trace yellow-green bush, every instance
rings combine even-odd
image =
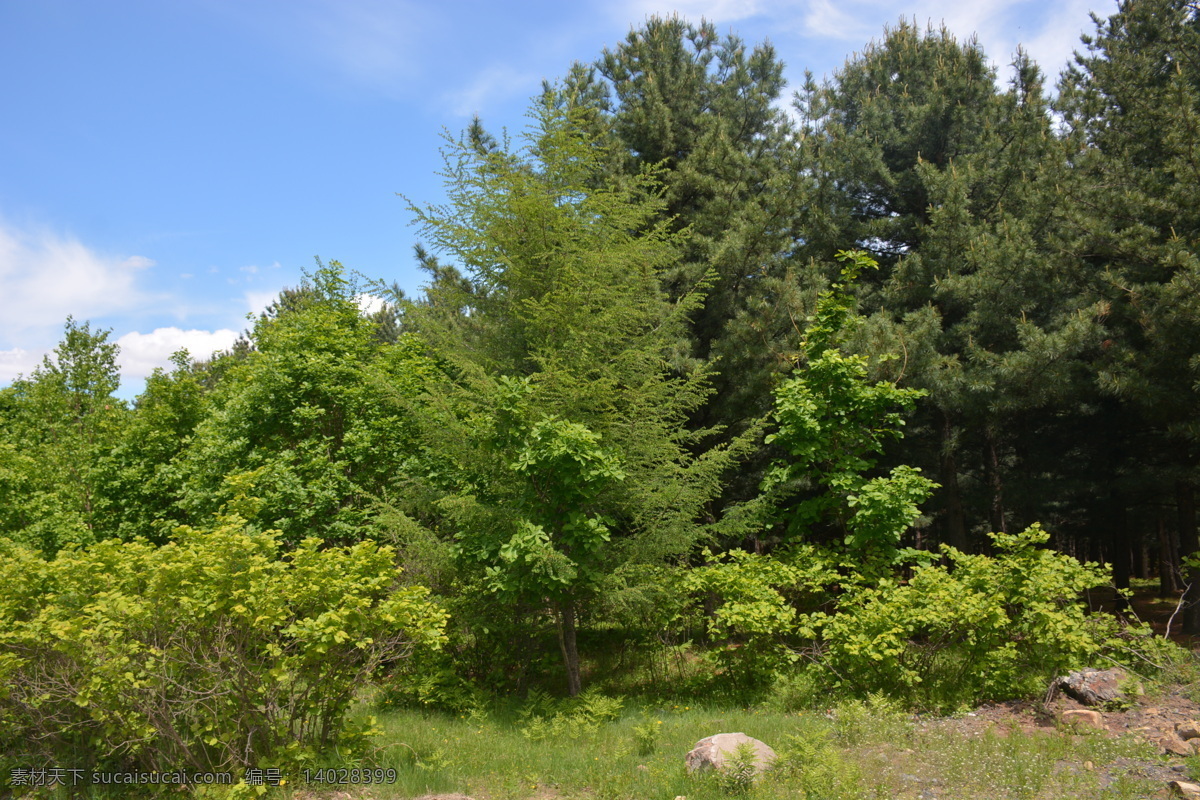
[[[223,770],[302,763],[338,745],[343,756],[365,730],[346,721],[349,704],[383,661],[404,657],[415,648],[436,648],[442,641],[445,616],[421,587],[399,586],[392,552],[371,542],[321,551],[315,538],[281,554],[273,534],[251,532],[239,516],[225,516],[210,530],[180,528],[171,544],[106,541],[81,550],[63,549],[52,562],[12,544],[0,544],[0,697],[0,750],[17,766],[44,764],[148,770]]]
[[[841,686],[860,694],[878,690],[916,704],[942,706],[1018,697],[1043,691],[1051,676],[1083,665],[1102,649],[1116,626],[1112,617],[1090,616],[1078,600],[1084,590],[1110,581],[1106,570],[1042,548],[1049,536],[1037,524],[1019,535],[992,534],[997,556],[969,555],[944,546],[948,565],[917,566],[906,584],[886,579],[877,585],[856,589],[839,603],[839,613],[816,621],[824,647],[824,666]]]

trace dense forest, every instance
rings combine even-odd
[[[606,675],[635,673],[662,682],[685,649],[710,679],[703,689],[745,699],[770,691],[890,695],[912,707],[937,708],[1038,693],[1052,675],[1092,659],[1155,661],[1171,645],[1136,624],[1089,612],[1075,600],[1088,587],[1157,577],[1164,597],[1186,591],[1177,626],[1200,634],[1200,555],[1195,498],[1200,481],[1200,7],[1184,0],[1128,0],[1096,29],[1054,87],[1022,52],[1000,76],[976,43],[901,21],[821,84],[811,78],[788,99],[779,54],[680,19],[651,19],[591,64],[575,64],[533,102],[528,132],[513,146],[477,122],[445,145],[446,202],[428,207],[411,200],[427,284],[418,298],[329,262],[280,297],[231,350],[200,361],[180,352],[131,405],[113,397],[120,381],[109,333],[70,318],[54,356],[0,393],[0,763],[231,767],[352,748],[371,731],[348,712],[363,686],[375,685],[383,702],[465,709],[480,697],[539,691],[578,695]],[[364,291],[389,298],[383,310],[367,315],[355,299]]]

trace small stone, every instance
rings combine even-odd
[[[1159,745],[1162,747],[1165,754],[1171,754],[1181,756],[1191,756],[1195,752],[1193,746],[1175,734],[1169,734],[1159,739]]]
[[[1143,714],[1150,716],[1156,716],[1161,713],[1159,709],[1155,707],[1144,709]]]
[[[1185,722],[1177,723],[1175,729],[1180,738],[1187,740],[1200,738],[1200,722],[1190,720]]]
[[[1200,800],[1200,784],[1180,781],[1170,781],[1168,785],[1174,795],[1191,800]]]
[[[1089,760],[1084,762],[1084,768],[1090,771],[1095,769],[1095,764]]]
[[[1103,715],[1099,712],[1091,710],[1073,709],[1062,712],[1061,719],[1065,724],[1086,727],[1090,727],[1102,730],[1106,729]]]

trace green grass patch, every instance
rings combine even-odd
[[[890,709],[885,702],[868,700],[844,703],[833,709],[792,713],[762,708],[730,708],[676,704],[626,704],[615,718],[563,727],[556,735],[544,736],[536,721],[573,713],[547,701],[542,716],[529,712],[530,704],[505,705],[458,715],[399,710],[382,714],[377,765],[397,770],[396,784],[371,789],[370,798],[407,798],[429,793],[461,792],[481,800],[525,800],[532,798],[623,800],[685,796],[690,800],[713,800],[734,796],[765,800],[784,797],[826,800],[917,798],[929,790],[937,797],[1040,799],[1144,797],[1159,787],[1120,763],[1159,763],[1149,747],[1132,739],[1074,735],[1053,730],[1026,733],[1016,729],[967,733],[944,721],[920,721]],[[775,769],[748,787],[710,775],[692,776],[685,771],[684,756],[703,736],[740,730],[773,746],[781,757]]]

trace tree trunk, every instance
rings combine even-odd
[[[967,552],[967,537],[964,512],[958,478],[958,470],[955,452],[954,433],[951,417],[944,413],[943,418],[941,449],[941,478],[944,501],[945,527],[946,543],[962,551]]]
[[[1166,598],[1175,596],[1179,589],[1176,572],[1175,549],[1164,515],[1160,509],[1156,518],[1158,535],[1160,596]]]
[[[1133,576],[1141,580],[1145,580],[1150,577],[1148,563],[1148,557],[1147,542],[1140,525],[1133,533]]]
[[[576,616],[573,601],[568,601],[560,605],[559,616],[559,641],[567,674],[569,696],[574,697],[581,693],[581,673],[576,634]]]
[[[1121,592],[1130,588],[1132,549],[1128,530],[1126,506],[1123,499],[1114,491],[1110,496],[1109,512],[1106,524],[1109,529],[1109,544],[1112,561],[1114,584],[1118,591],[1115,600],[1115,611],[1127,611],[1130,603]]]
[[[1195,553],[1200,547],[1197,536],[1196,513],[1194,487],[1187,479],[1180,479],[1176,484],[1180,562],[1186,557]],[[1183,633],[1200,634],[1200,575],[1200,569],[1190,568],[1186,572],[1185,582],[1190,585],[1187,594],[1187,604],[1184,612]]]
[[[999,456],[995,436],[992,429],[989,425],[985,430],[986,450],[986,463],[989,483],[992,491],[991,509],[990,520],[993,532],[1007,533],[1003,495],[1003,481]]]

